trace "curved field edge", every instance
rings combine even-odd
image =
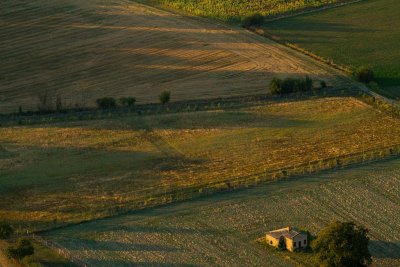
[[[232,190],[294,175],[302,175],[328,169],[390,157],[395,157],[398,153],[400,123],[397,119],[384,114],[351,97],[331,97],[289,102],[267,103],[257,105],[198,112],[127,117],[90,121],[82,121],[26,126],[13,126],[0,128],[0,165],[1,201],[0,214],[3,219],[33,231],[54,228],[68,224],[121,214],[129,211],[173,202],[222,191]]]
[[[375,266],[397,266],[400,262],[400,234],[398,224],[400,209],[400,176],[399,169],[400,161],[397,159],[344,170],[332,171],[315,175],[274,182],[255,188],[222,194],[130,214],[48,232],[44,236],[64,247],[84,262],[98,266],[124,266],[130,264],[163,264],[198,265],[207,266],[228,263],[233,266],[254,265],[285,266],[311,266],[307,258],[289,253],[277,253],[257,244],[255,240],[270,230],[289,225],[295,227],[309,230],[314,234],[335,219],[345,221],[351,220],[368,228],[371,240],[370,247]]]

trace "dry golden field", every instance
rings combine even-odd
[[[148,205],[155,194],[162,194],[177,190],[202,187],[217,182],[225,186],[230,182],[245,177],[263,177],[267,171],[296,166],[313,161],[356,153],[362,153],[367,150],[400,144],[400,121],[377,111],[356,99],[347,97],[337,97],[285,102],[274,102],[232,109],[173,114],[124,117],[104,120],[86,121],[0,128],[0,218],[37,229],[53,227],[65,223],[97,218]]]
[[[23,110],[36,110],[39,96],[45,94],[53,106],[57,96],[61,97],[64,106],[69,107],[93,106],[97,98],[107,96],[135,96],[139,102],[157,102],[160,91],[169,89],[172,93],[172,100],[193,99],[262,93],[266,93],[269,81],[274,76],[302,75],[306,74],[324,79],[335,86],[336,74],[308,58],[268,40],[250,33],[240,28],[234,28],[193,17],[187,17],[160,10],[130,1],[101,0],[71,1],[60,0],[52,1],[39,0],[35,1],[2,0],[0,11],[0,112],[14,112],[21,106]]]

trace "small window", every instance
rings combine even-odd
[[[293,242],[293,247],[296,247],[296,242]]]
[[[308,241],[304,240],[304,244],[308,243],[306,242]]]

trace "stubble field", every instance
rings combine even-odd
[[[334,220],[350,220],[363,225],[370,230],[370,249],[373,256],[374,266],[400,266],[400,242],[399,222],[400,206],[400,160],[395,160],[349,169],[282,181],[273,182],[261,187],[223,194],[160,208],[134,213],[130,215],[98,221],[48,233],[46,237],[62,245],[83,261],[94,266],[129,266],[133,264],[157,266],[245,266],[312,266],[305,256],[288,253],[276,253],[254,242],[258,238],[263,236],[267,231],[288,225],[309,230],[314,234]]]
[[[275,76],[281,77],[307,74],[339,87],[337,74],[313,61],[279,45],[238,28],[232,28],[196,18],[171,13],[130,1],[105,1],[99,0],[77,1],[18,1],[6,0],[1,3],[0,20],[0,59],[2,63],[0,70],[0,112],[15,112],[21,107],[23,111],[36,110],[40,96],[46,95],[50,106],[54,107],[56,97],[61,98],[63,107],[93,107],[97,98],[108,96],[114,97],[129,96],[136,97],[139,103],[158,102],[158,94],[165,89],[171,91],[173,101],[188,99],[211,98],[266,93],[269,81]]]

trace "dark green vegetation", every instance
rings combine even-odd
[[[119,98],[119,103],[122,107],[126,107],[130,108],[134,106],[136,102],[136,98],[134,97],[123,97]]]
[[[105,98],[100,98],[96,100],[97,107],[100,109],[113,109],[117,107],[117,103],[115,99],[116,98],[108,97],[103,97]]]
[[[241,25],[244,27],[259,26],[263,24],[264,23],[264,19],[263,15],[262,15],[258,13],[251,15],[243,18],[241,22]]]
[[[4,223],[0,223],[0,239],[7,239],[11,237],[14,232],[14,229],[8,224]]]
[[[399,18],[400,0],[367,0],[359,3],[329,10],[270,22],[264,27],[270,35],[274,35],[282,41],[288,42],[313,53],[331,60],[340,65],[349,66],[354,70],[361,66],[366,66],[374,71],[376,80],[381,89],[375,88],[376,91],[390,97],[396,98],[400,97],[400,22]]]
[[[393,160],[350,169],[333,171],[306,177],[301,177],[272,182],[264,186],[222,194],[159,208],[138,212],[128,215],[75,226],[50,232],[47,237],[60,243],[90,265],[103,266],[156,265],[214,266],[218,265],[239,266],[313,266],[312,253],[300,253],[280,252],[255,242],[259,238],[264,237],[267,231],[286,226],[308,229],[314,236],[334,220],[344,221],[350,220],[369,229],[369,249],[372,255],[374,266],[400,266],[400,231],[398,224],[400,217],[400,160]]]
[[[281,95],[294,93],[301,92],[305,92],[313,90],[313,80],[308,76],[304,77],[306,78],[288,78],[281,80],[283,79],[274,78],[271,82],[269,86],[269,90],[271,94],[276,95]]]
[[[166,104],[170,101],[171,95],[172,94],[168,91],[163,91],[159,96],[159,100],[161,104]]]
[[[111,97],[104,97],[96,100],[97,108],[100,109],[106,110],[109,109],[115,109],[118,107],[127,108],[131,108],[135,105],[136,101],[136,98],[132,97],[122,97],[118,99],[118,102],[115,98]]]
[[[22,238],[20,240],[19,238],[15,245],[8,247],[7,251],[6,252],[8,257],[14,259],[22,259],[28,256],[30,256],[34,254],[34,249],[33,245],[30,240]]]
[[[370,69],[365,67],[359,67],[354,73],[355,78],[360,82],[367,84],[371,83],[371,82],[375,81],[375,75],[373,71],[373,70]]]
[[[161,4],[172,8],[182,10],[196,15],[220,19],[233,22],[240,22],[243,18],[251,16],[258,13],[263,16],[272,16],[297,10],[307,8],[311,8],[333,3],[342,2],[339,0],[294,0],[290,1],[284,0],[254,0],[250,1],[232,0],[212,0],[214,1],[206,0],[141,0],[141,2],[149,2]]]
[[[328,227],[320,231],[316,240],[313,240],[312,247],[316,254],[317,261],[321,266],[334,267],[356,267],[367,266],[372,263],[371,255],[368,248],[369,243],[368,230],[351,222],[342,222],[336,221],[331,223]]]

